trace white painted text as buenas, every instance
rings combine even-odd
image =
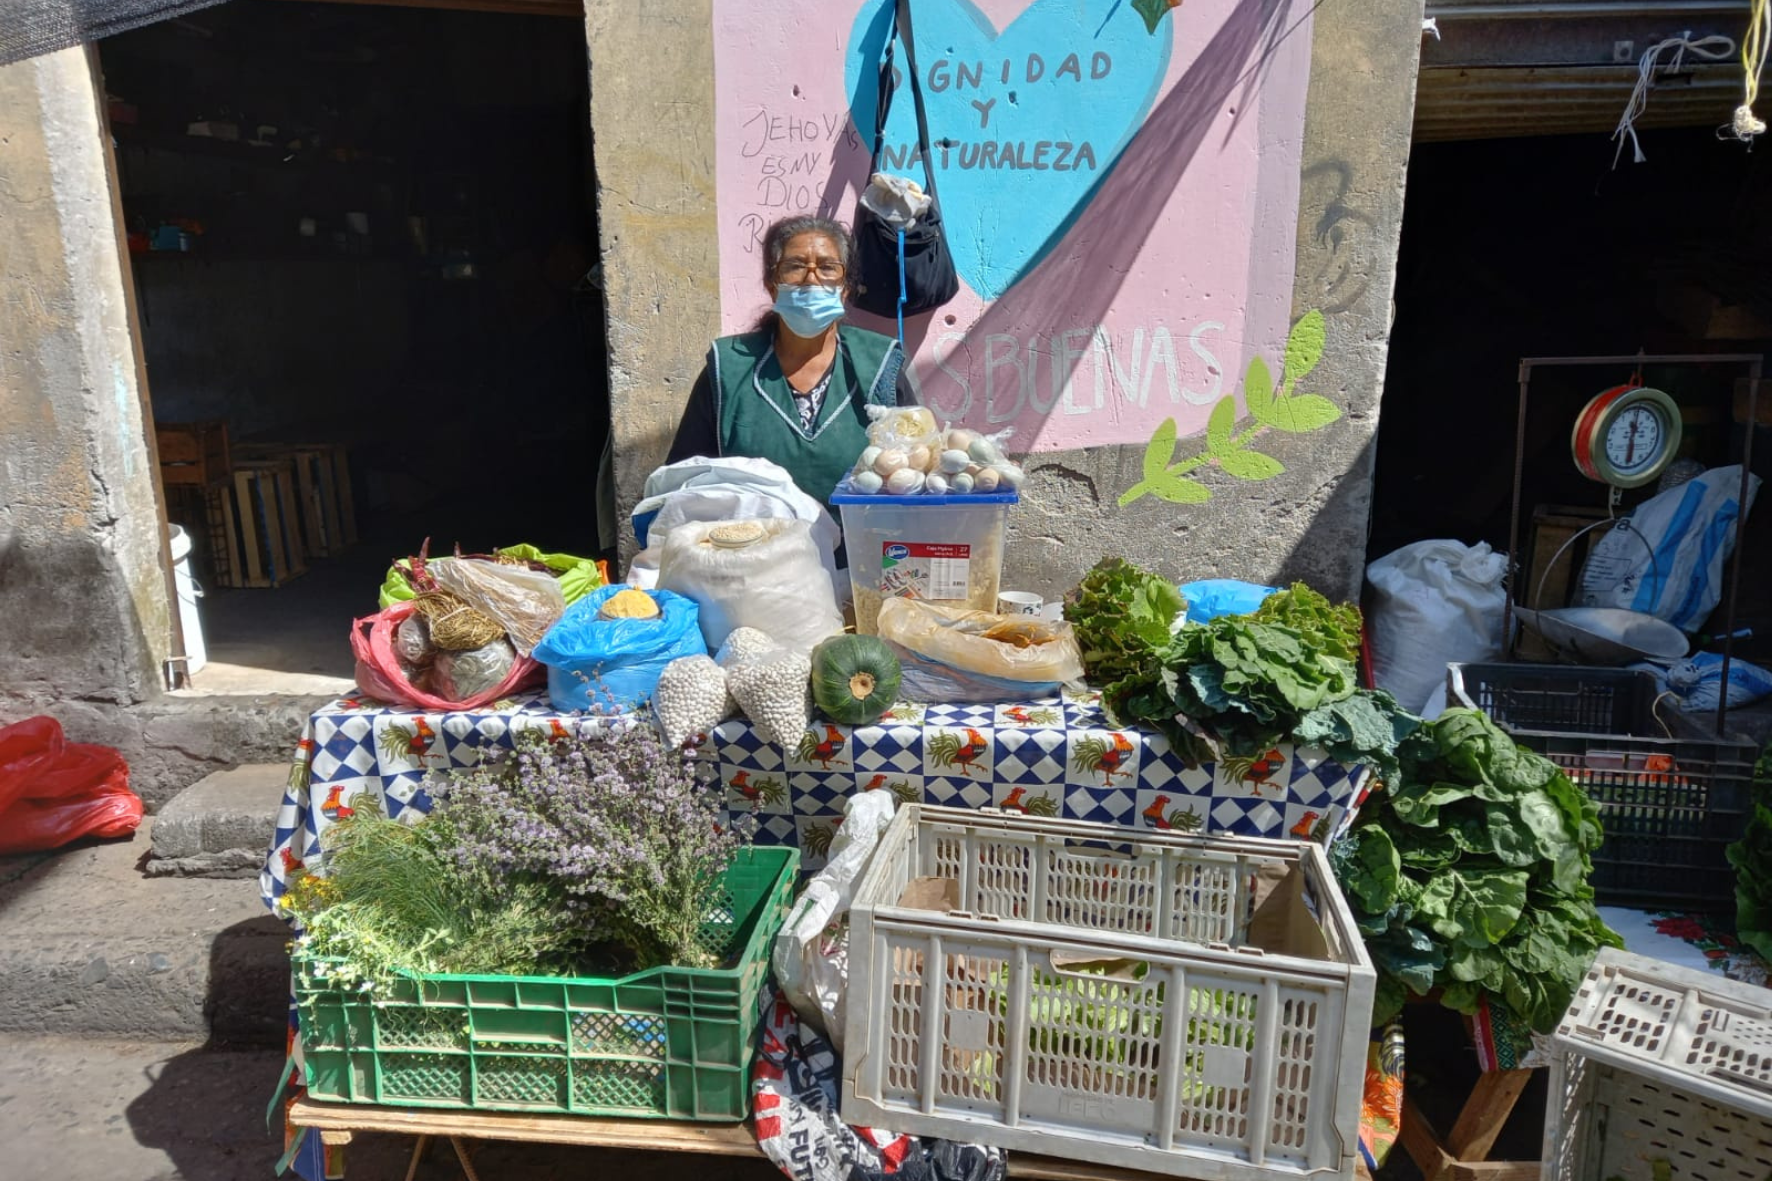
[[[1116,390],[1119,401],[1142,409],[1154,403],[1211,405],[1223,394],[1224,368],[1211,349],[1211,337],[1226,330],[1218,321],[1201,321],[1183,335],[1163,325],[1109,333],[1105,326],[1081,327],[1023,339],[1012,333],[969,335],[954,330],[940,335],[931,351],[936,372],[924,375],[919,392],[925,404],[957,420],[978,421],[994,424],[1012,422],[1024,413],[1086,415],[1108,408]],[[1200,385],[1190,384],[1190,378],[1204,378]]]

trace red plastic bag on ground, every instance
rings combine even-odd
[[[36,717],[0,729],[0,855],[47,850],[84,837],[119,837],[136,830],[143,815],[143,801],[128,787],[128,767],[117,750],[103,746],[67,743],[59,723],[49,717]]]
[[[0,855],[49,850],[86,837],[111,838],[129,835],[139,827],[144,811],[143,801],[128,786],[128,768],[120,759],[95,793],[49,800],[25,800],[0,813]]]
[[[21,800],[50,800],[96,792],[123,758],[114,748],[85,744],[66,743],[60,724],[53,718],[38,716],[0,729],[0,814]]]
[[[403,671],[393,646],[394,636],[400,624],[417,609],[412,602],[400,602],[371,616],[354,621],[351,633],[351,643],[356,662],[357,686],[363,693],[378,700],[406,707],[434,710],[460,710],[481,707],[540,681],[545,677],[545,669],[532,658],[518,655],[506,677],[497,685],[462,701],[453,701],[414,687]]]

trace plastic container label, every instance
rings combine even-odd
[[[885,597],[908,597],[927,600],[967,600],[970,594],[971,545],[922,543],[887,542],[882,545],[880,590]]]

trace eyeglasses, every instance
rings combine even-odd
[[[795,260],[786,260],[778,265],[776,272],[777,280],[782,283],[802,285],[812,283],[824,286],[835,286],[841,283],[846,275],[845,265],[831,261],[810,262]]]

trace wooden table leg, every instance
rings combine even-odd
[[[453,1135],[450,1139],[462,1169],[468,1181],[481,1181],[472,1162],[471,1154],[464,1139]]]
[[[417,1136],[411,1155],[405,1181],[415,1181],[419,1166],[424,1153],[433,1138],[427,1134]]]
[[[1449,1176],[1454,1160],[1441,1144],[1438,1134],[1413,1100],[1405,1095],[1399,1131],[1399,1142],[1419,1169],[1425,1181],[1442,1181]]]
[[[1487,1162],[1487,1158],[1533,1072],[1521,1069],[1483,1073],[1463,1106],[1450,1135],[1443,1141],[1414,1101],[1405,1096],[1399,1140],[1427,1181],[1473,1181],[1477,1178],[1502,1181],[1539,1169],[1537,1162]]]
[[[1449,1135],[1446,1146],[1451,1156],[1464,1162],[1481,1162],[1486,1160],[1532,1074],[1530,1069],[1515,1069],[1482,1073]]]

